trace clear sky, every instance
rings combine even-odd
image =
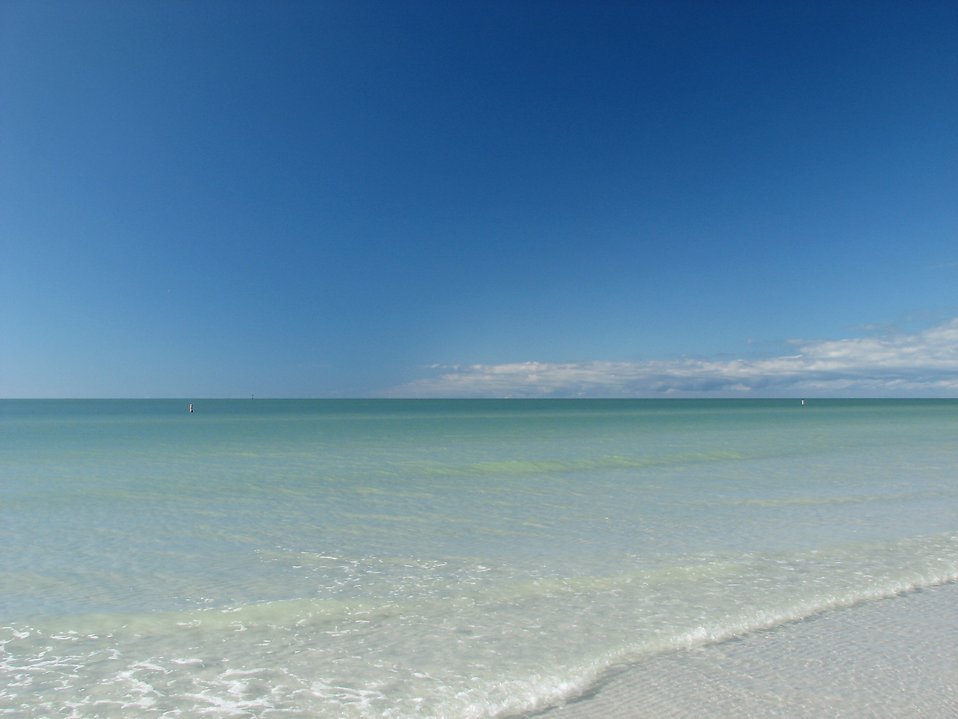
[[[5,0],[0,5],[0,397],[671,396],[958,396],[958,2],[938,2],[448,2],[47,1]]]

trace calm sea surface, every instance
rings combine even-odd
[[[509,717],[547,708],[589,690],[614,671],[666,653],[749,634],[838,608],[958,580],[958,401],[676,401],[576,400],[351,401],[191,400],[137,401],[32,401],[0,400],[0,714],[19,717]]]

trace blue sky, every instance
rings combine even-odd
[[[958,396],[958,3],[748,2],[55,2],[8,0],[0,6],[0,397],[670,396]]]

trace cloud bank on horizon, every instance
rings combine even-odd
[[[518,397],[765,397],[788,396],[858,397],[958,397],[958,317],[919,332],[830,340],[792,340],[796,354],[760,359],[715,360],[682,358],[676,360],[559,362],[527,361],[523,362],[431,367],[434,375],[399,386],[386,394],[396,397]]]

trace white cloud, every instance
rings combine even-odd
[[[839,340],[793,341],[797,354],[761,359],[710,360],[698,359],[658,360],[639,362],[527,362],[431,367],[432,375],[395,388],[387,395],[401,397],[605,397],[758,396],[958,396],[958,318],[917,333],[852,338]]]

